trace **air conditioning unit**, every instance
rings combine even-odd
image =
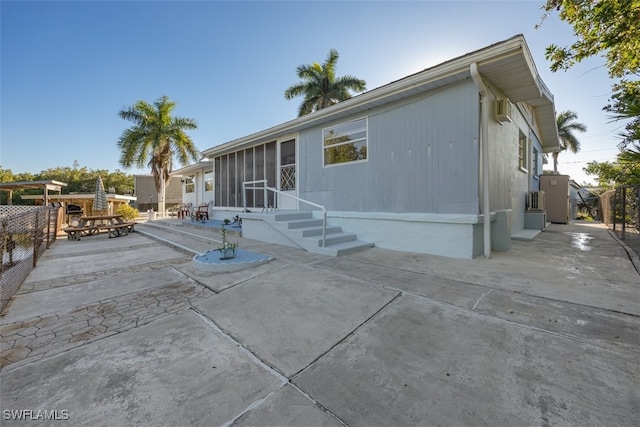
[[[507,122],[511,122],[512,106],[508,99],[496,99],[496,117],[497,121],[503,123]]]
[[[528,193],[528,210],[541,211],[545,210],[545,195],[544,191],[536,191]]]

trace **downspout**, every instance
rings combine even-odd
[[[481,112],[480,135],[480,142],[482,161],[482,202],[483,226],[484,254],[485,258],[490,258],[491,254],[490,208],[489,185],[488,142],[488,120],[489,106],[487,90],[478,71],[477,63],[470,64],[470,74],[480,93],[480,108]]]

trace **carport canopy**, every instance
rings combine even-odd
[[[42,188],[44,192],[44,204],[48,205],[48,197],[49,191],[57,191],[58,194],[61,194],[61,188],[68,185],[65,183],[53,180],[42,180],[40,181],[26,181],[16,182],[0,183],[0,191],[7,191],[9,194],[7,200],[8,205],[12,205],[12,193],[17,190],[37,188]]]

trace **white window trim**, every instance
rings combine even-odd
[[[523,173],[528,173],[528,168],[522,165],[528,166],[528,162],[530,157],[529,154],[529,138],[523,133],[519,132],[518,141],[518,167]],[[522,161],[520,155],[521,151],[523,152],[523,156]],[[524,147],[520,147],[522,141],[524,141]]]
[[[321,144],[322,142],[322,167],[326,168],[349,165],[368,162],[369,156],[369,143],[368,120],[368,116],[358,118],[338,123],[334,125],[323,128],[321,133],[322,135]],[[338,145],[340,144],[329,146],[324,146],[324,140],[325,130],[334,128],[354,122],[361,121],[359,120],[364,120],[365,142],[367,157],[366,159],[356,160],[351,161],[347,162],[343,162],[327,165],[325,158],[326,148]],[[346,142],[345,144],[350,142]]]

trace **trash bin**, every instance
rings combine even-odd
[[[156,219],[156,212],[152,210],[149,210],[147,211],[148,215],[148,221],[155,221]]]

